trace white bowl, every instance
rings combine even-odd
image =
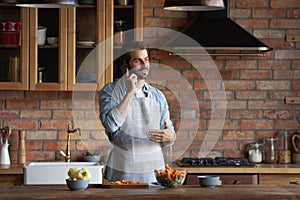
[[[58,37],[48,37],[47,40],[48,44],[51,45],[57,45],[58,43]]]

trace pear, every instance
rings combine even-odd
[[[76,179],[77,174],[80,169],[81,171],[81,168],[75,167],[74,168],[70,168],[68,172],[68,175],[70,179]]]

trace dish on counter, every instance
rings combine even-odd
[[[79,45],[92,46],[96,43],[93,41],[77,41],[78,46]]]

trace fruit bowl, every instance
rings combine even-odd
[[[155,170],[155,174],[156,178],[158,184],[164,188],[177,188],[181,186],[184,182],[186,177],[186,171],[173,169],[167,165],[166,165],[164,170]]]
[[[86,189],[87,188],[89,184],[89,180],[78,180],[66,179],[66,181],[67,185],[70,190],[78,191],[82,191]]]

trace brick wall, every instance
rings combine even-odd
[[[292,34],[300,34],[300,2],[296,0],[230,0],[230,15],[238,24],[275,49],[264,57],[244,56],[217,56],[212,59],[217,66],[223,79],[226,93],[227,105],[226,117],[221,134],[208,156],[244,156],[246,145],[251,142],[270,136],[276,135],[280,129],[300,130],[300,126],[295,117],[300,113],[300,105],[286,105],[283,100],[287,97],[300,96],[300,43],[286,42],[286,36]],[[10,139],[10,153],[12,162],[16,162],[17,156],[17,150],[18,130],[26,129],[26,139],[27,161],[40,160],[63,160],[63,157],[59,155],[58,150],[64,150],[66,146],[66,131],[68,123],[75,119],[75,126],[82,129],[82,141],[77,133],[72,136],[71,146],[75,160],[79,159],[86,149],[94,149],[105,157],[109,149],[109,144],[98,120],[97,94],[85,92],[76,94],[76,102],[72,101],[73,97],[73,92],[46,92],[0,91],[1,122],[12,127],[13,133]],[[210,83],[205,80],[216,75],[212,72],[203,70],[204,77],[196,73],[193,65],[199,61],[193,57],[191,63],[186,62],[178,57],[170,55],[162,51],[153,51],[151,54],[152,60],[159,64],[171,66],[183,75],[189,82],[199,102],[189,102],[190,95],[180,82],[168,81],[157,85],[166,94],[170,107],[172,119],[178,131],[177,143],[174,149],[177,156],[183,153],[187,157],[191,152],[196,157],[201,146],[210,144],[209,136],[214,136],[214,132],[206,132],[210,123],[219,123],[210,119],[212,111],[211,109],[210,92],[207,87]],[[197,13],[163,11],[164,0],[144,1],[144,27],[162,27],[181,30],[196,17]],[[188,104],[180,104],[177,98],[178,94],[186,98]],[[176,88],[175,93],[168,89]],[[152,33],[144,33],[148,37]],[[213,142],[216,138],[210,138]]]

